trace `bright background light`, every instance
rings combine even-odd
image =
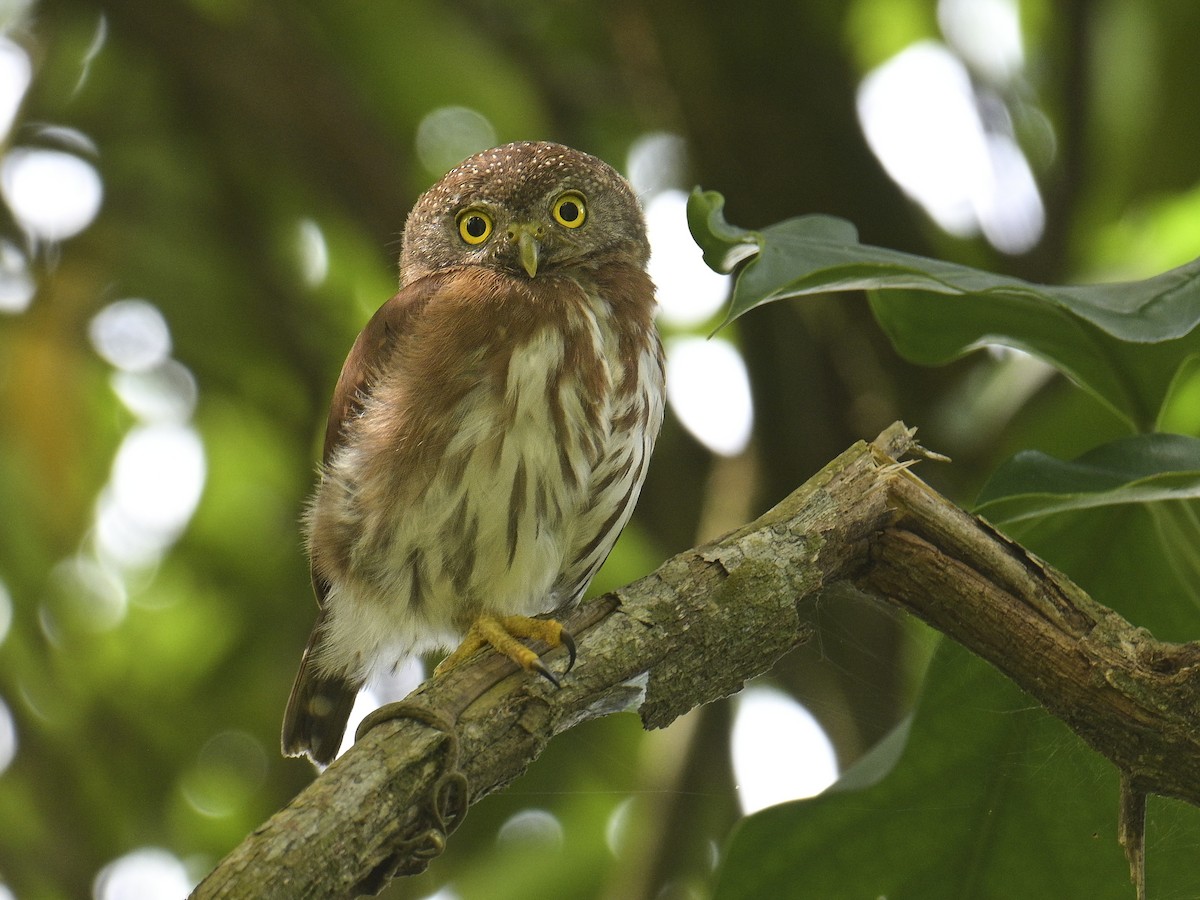
[[[32,74],[30,60],[24,49],[0,34],[0,141],[9,134],[21,103],[30,83]]]
[[[317,288],[325,281],[329,270],[329,252],[323,231],[315,220],[307,217],[297,222],[296,246],[300,264],[302,279],[308,288]]]
[[[753,409],[748,374],[742,356],[733,345],[721,338],[680,337],[669,339],[666,344],[668,397],[677,417],[687,430],[712,452],[727,456],[737,455],[748,446],[753,424]]]
[[[418,125],[416,137],[416,150],[421,163],[427,170],[440,176],[472,154],[490,148],[496,144],[496,132],[490,121],[480,113],[472,109],[460,106],[448,106],[435,109],[426,115]]]
[[[36,292],[36,285],[29,269],[27,257],[17,246],[8,241],[0,240],[0,312],[14,314],[21,313],[29,307]]]
[[[661,322],[668,326],[685,328],[701,324],[711,319],[724,305],[729,298],[730,276],[712,271],[704,262],[701,250],[691,238],[686,219],[687,196],[683,191],[671,189],[657,194],[646,205],[647,226],[652,252],[648,270],[655,284]]]
[[[702,253],[691,237],[686,218],[687,194],[673,186],[686,178],[686,143],[679,136],[659,131],[639,138],[630,149],[627,166],[631,183],[643,200],[651,252],[648,270],[656,287],[659,325],[666,339],[668,403],[688,432],[713,453],[734,457],[746,449],[753,429],[753,409],[748,374],[739,350],[724,337],[705,338],[694,332],[707,329],[729,299],[731,277],[713,271],[704,263]]]
[[[639,137],[631,145],[627,155],[626,176],[638,196],[649,199],[660,193],[675,189],[686,180],[684,176],[687,166],[687,151],[685,138],[669,132],[650,132]]]
[[[190,893],[193,883],[182,862],[166,850],[154,847],[144,847],[119,857],[101,870],[94,883],[93,892],[94,900],[181,900]]]
[[[114,372],[111,379],[112,388],[125,407],[142,422],[159,422],[182,423],[188,421],[194,412],[198,397],[198,387],[191,371],[174,359],[167,359],[147,370],[125,370]]]
[[[115,394],[138,421],[123,437],[115,457],[110,478],[97,499],[94,533],[96,555],[119,568],[147,568],[154,565],[183,532],[199,504],[206,477],[207,463],[202,441],[191,421],[199,393],[193,374],[171,356],[173,344],[167,319],[153,302],[138,298],[125,298],[106,305],[89,323],[89,338],[98,355],[115,368],[110,380]]]
[[[8,635],[11,626],[13,610],[12,599],[7,587],[4,582],[0,579],[0,646],[4,643]]]
[[[838,770],[833,747],[822,728],[805,708],[782,691],[764,686],[751,686],[738,695],[731,744],[733,766],[740,804],[745,815],[773,805],[819,794],[837,780]]]
[[[353,705],[338,753],[343,754],[354,742],[354,736],[362,720],[373,711],[385,704],[403,699],[424,681],[427,674],[421,658],[417,656],[408,656],[395,669],[376,672],[357,696]]]
[[[914,43],[870,72],[860,84],[857,101],[858,117],[869,145],[893,180],[949,234],[967,238],[981,232],[998,250],[1014,254],[1026,252],[1041,239],[1045,223],[1044,206],[1029,163],[1013,136],[1011,121],[985,122],[980,112],[981,101],[971,75],[961,57],[942,44],[929,40]],[[943,27],[980,66],[1007,80],[1015,76],[1023,62],[1015,7],[1005,0],[957,0],[941,4]]]
[[[178,538],[198,505],[204,484],[206,467],[204,451],[198,433],[189,424],[136,425],[123,439],[114,462],[111,481],[99,500],[98,540],[101,550],[122,564],[135,566],[151,564]]]
[[[117,448],[107,484],[99,492],[88,542],[50,568],[43,599],[37,606],[37,623],[52,646],[62,646],[74,634],[112,630],[127,618],[131,592],[126,581],[135,569],[150,571],[191,520],[205,481],[206,459],[198,432],[191,423],[197,396],[195,379],[187,368],[172,358],[172,338],[166,318],[151,301],[133,298],[107,304],[89,323],[88,336],[99,358],[112,367],[110,382],[117,398],[136,418]],[[0,35],[0,166],[0,195],[22,235],[0,241],[0,312],[17,315],[28,309],[36,296],[35,265],[44,261],[53,270],[60,256],[54,244],[87,230],[100,211],[104,190],[100,174],[91,160],[99,155],[93,140],[77,129],[51,124],[14,126],[31,79],[31,62],[24,49]],[[266,753],[256,740],[236,732],[225,732],[207,742],[183,788],[192,806],[212,817],[229,811],[266,777]],[[181,861],[166,850],[145,846],[113,860],[97,874],[92,888],[95,900],[181,900],[195,884]],[[15,719],[0,697],[0,774],[11,765],[19,748]],[[108,31],[101,15],[92,44],[82,60],[76,90],[80,89]],[[13,612],[11,598],[0,583],[0,643],[6,638]],[[20,3],[0,4],[0,27],[17,22]],[[0,884],[0,898],[14,895]],[[24,145],[12,146],[14,133],[19,135]]]
[[[941,0],[938,5],[938,21],[943,34],[959,54],[993,83],[1007,83],[1019,76],[1024,64],[1024,52],[1021,34],[1019,12],[1015,0]]]
[[[266,777],[269,764],[267,753],[261,742],[248,732],[231,730],[216,734],[200,749],[195,763],[180,779],[180,790],[191,807],[207,817],[216,818],[233,815],[243,811],[252,796],[261,786]]]
[[[75,155],[59,150],[27,148],[17,148],[10,151],[0,163],[0,191],[21,227],[31,238],[49,241],[60,241],[78,234],[90,224],[99,211],[102,195],[102,184],[98,174],[92,165]]]
[[[497,843],[503,845],[519,845],[536,847],[544,851],[561,849],[564,841],[564,828],[559,819],[549,811],[537,807],[518,811],[503,823],[497,833]]]
[[[12,762],[16,754],[17,746],[17,734],[15,722],[7,704],[0,697],[0,775],[4,772]]]
[[[123,299],[110,304],[100,311],[91,321],[89,332],[94,348],[104,359],[117,368],[129,371],[144,371],[163,362],[170,354],[172,345],[168,325],[162,313],[150,302],[140,299]]]

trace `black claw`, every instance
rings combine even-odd
[[[568,664],[566,668],[566,672],[570,672],[576,661],[576,644],[573,638],[567,631],[563,630],[560,634],[560,641],[567,649],[569,656]]]
[[[549,681],[557,688],[561,688],[560,681],[546,665],[539,659],[535,658],[531,664],[532,668]]]

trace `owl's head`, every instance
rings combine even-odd
[[[402,283],[407,284],[436,269],[478,264],[523,277],[603,265],[612,253],[643,268],[649,256],[644,217],[631,187],[611,166],[597,158],[559,144],[543,142],[522,142],[491,149],[470,157],[448,173],[418,200],[406,222],[400,264]]]

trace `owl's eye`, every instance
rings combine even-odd
[[[476,209],[469,209],[459,214],[457,221],[460,236],[467,244],[474,245],[482,244],[492,234],[493,226],[491,218],[486,212]]]
[[[582,194],[573,191],[564,194],[555,201],[552,210],[554,218],[560,225],[572,229],[578,228],[583,225],[586,219],[586,202]]]

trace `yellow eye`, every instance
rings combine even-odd
[[[564,227],[573,229],[582,226],[586,219],[586,202],[582,194],[573,191],[564,194],[555,201],[552,212],[555,220]]]
[[[474,245],[482,244],[491,235],[493,228],[491,217],[484,211],[477,209],[468,209],[459,214],[457,221],[460,236],[467,244]]]

